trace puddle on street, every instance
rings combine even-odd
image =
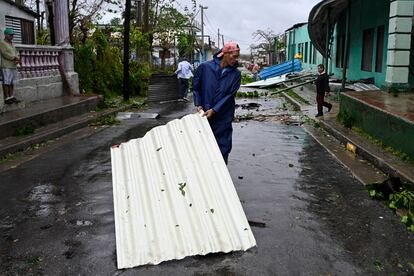
[[[64,190],[57,187],[51,183],[46,183],[44,184],[40,184],[36,186],[30,191],[28,195],[23,201],[27,202],[32,203],[28,209],[29,213],[35,216],[40,217],[46,217],[51,215],[56,214],[62,213],[62,210],[58,210],[57,204],[61,202],[62,194]]]
[[[262,122],[277,122],[286,124],[291,125],[301,125],[303,120],[300,112],[294,111],[294,107],[290,104],[282,97],[273,97],[269,98],[267,96],[263,96],[256,98],[236,98],[236,109],[234,123],[249,120],[254,120]]]

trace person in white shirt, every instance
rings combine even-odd
[[[184,101],[188,101],[187,97],[189,85],[189,79],[194,76],[193,75],[192,70],[194,70],[193,66],[188,62],[187,58],[183,58],[183,60],[178,64],[177,69],[175,72],[179,81],[179,90],[178,97],[179,99],[183,99]]]

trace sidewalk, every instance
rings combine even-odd
[[[96,108],[101,98],[100,96],[80,96],[78,97],[61,97],[34,103],[23,108],[4,113],[0,115],[0,158],[8,154],[23,151],[30,147],[43,142],[60,137],[64,135],[75,131],[87,126],[101,117],[107,116],[126,109],[131,105],[125,105],[115,108],[109,108],[97,111]],[[16,133],[27,131],[27,134],[22,133],[18,136]]]
[[[336,119],[336,117],[339,111],[338,94],[332,93],[326,100],[333,104],[332,112],[326,113],[326,108],[324,108],[325,113],[323,117],[315,117],[317,112],[316,107],[316,95],[314,91],[308,87],[303,87],[303,89],[297,88],[293,89],[294,92],[302,98],[309,102],[309,104],[301,103],[285,94],[284,96],[295,105],[299,107],[303,114],[319,123],[320,126],[344,145],[349,143],[355,146],[355,153],[372,164],[387,175],[391,176],[400,177],[401,180],[414,183],[414,165],[403,161],[391,153],[374,144],[366,138],[340,124]],[[364,184],[370,184],[365,181],[357,176]],[[313,133],[309,133],[313,136],[317,139]]]

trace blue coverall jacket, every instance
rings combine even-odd
[[[235,111],[235,95],[240,87],[241,79],[241,74],[237,67],[237,62],[233,67],[220,68],[220,59],[215,55],[213,60],[205,62],[199,65],[194,76],[193,81],[194,102],[195,106],[202,106],[204,111],[212,109],[216,112],[209,122],[216,139],[221,152],[226,163],[232,147],[232,123]]]

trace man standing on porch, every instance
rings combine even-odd
[[[5,102],[7,104],[11,104],[21,102],[15,98],[14,93],[14,86],[17,81],[17,65],[20,61],[18,56],[18,52],[12,43],[14,32],[11,28],[6,28],[4,31],[4,35],[5,37],[3,41],[0,41],[1,66],[3,77],[3,87]]]

